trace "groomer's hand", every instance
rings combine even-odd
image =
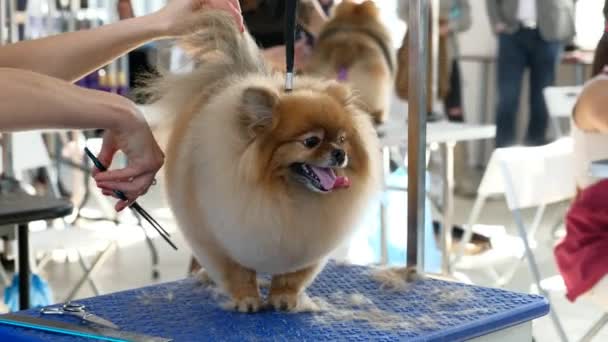
[[[274,47],[268,48],[263,50],[262,53],[268,63],[274,68],[279,71],[285,71],[286,67],[286,45],[279,45]],[[300,70],[305,67],[309,60],[312,53],[311,49],[304,38],[302,38],[295,42],[294,49],[295,54],[294,59],[295,64],[294,66],[296,70]]]
[[[162,24],[165,32],[164,35],[170,37],[180,36],[191,32],[196,29],[199,19],[198,12],[210,9],[224,10],[230,13],[234,18],[241,32],[245,30],[240,5],[238,0],[170,0],[166,6],[154,14]]]
[[[155,181],[155,175],[164,163],[164,155],[157,143],[146,121],[133,104],[131,114],[126,114],[120,125],[114,129],[108,130],[104,134],[102,147],[98,158],[102,164],[109,168],[113,158],[117,151],[122,151],[127,156],[127,166],[122,169],[103,172],[95,172],[94,177],[98,186],[106,196],[114,196],[112,190],[121,190],[126,196],[129,201],[119,201],[115,207],[117,211],[121,211],[139,197],[147,192],[149,188]]]

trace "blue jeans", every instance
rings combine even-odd
[[[497,67],[498,97],[496,120],[497,129],[496,140],[496,147],[503,147],[510,146],[515,144],[516,117],[520,101],[522,79],[525,69],[529,67],[530,83],[530,116],[525,141],[527,145],[540,145],[546,142],[545,138],[548,121],[548,113],[543,94],[543,89],[553,84],[555,79],[556,65],[561,49],[561,44],[557,42],[549,42],[544,40],[537,29],[527,29],[523,28],[511,34],[499,34]]]

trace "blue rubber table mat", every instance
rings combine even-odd
[[[387,289],[371,275],[373,268],[339,264],[331,262],[307,290],[311,299],[322,308],[317,312],[286,313],[269,310],[254,314],[244,314],[223,310],[218,303],[221,299],[216,291],[194,279],[189,279],[80,300],[93,312],[115,323],[124,330],[155,336],[172,338],[176,341],[302,341],[336,340],[347,341],[459,341],[483,335],[534,319],[549,313],[549,304],[544,297],[431,279],[420,280],[401,289]],[[89,341],[85,339],[8,326],[0,325],[0,341]],[[74,318],[48,316],[44,318],[75,322]],[[38,310],[33,309],[19,314],[38,315]]]

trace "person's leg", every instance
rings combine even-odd
[[[462,92],[460,74],[459,65],[458,61],[454,59],[451,64],[450,77],[449,81],[450,83],[449,90],[444,102],[447,116],[450,121],[462,122],[464,119],[462,105]]]
[[[497,97],[498,97],[496,118],[496,147],[505,147],[515,144],[515,139],[516,115],[518,111],[521,89],[521,84],[527,60],[525,49],[521,42],[521,32],[517,32],[513,34],[498,34],[498,41],[497,80],[498,85],[497,90],[498,90]]]
[[[530,119],[525,140],[526,145],[536,146],[541,145],[546,143],[546,132],[549,116],[544,97],[543,90],[554,83],[556,70],[557,61],[561,51],[561,44],[554,42],[547,42],[542,39],[537,31],[530,61]]]

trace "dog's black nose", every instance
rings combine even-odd
[[[331,154],[333,159],[336,163],[337,165],[341,165],[345,162],[346,154],[344,150],[340,149],[334,149]]]

